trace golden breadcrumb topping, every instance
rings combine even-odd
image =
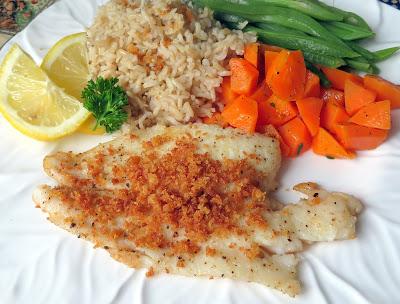
[[[267,228],[267,223],[261,215],[267,208],[265,193],[260,190],[258,182],[262,177],[246,160],[214,160],[207,153],[203,154],[197,153],[197,141],[190,137],[177,142],[171,151],[163,155],[159,155],[151,149],[171,140],[160,136],[144,144],[145,150],[142,156],[132,155],[126,161],[112,167],[112,184],[126,183],[126,188],[117,190],[98,190],[94,185],[98,182],[101,186],[104,171],[103,164],[106,157],[115,156],[116,150],[105,150],[104,154],[98,153],[93,160],[86,160],[91,179],[85,180],[75,179],[72,187],[61,186],[57,188],[58,193],[63,201],[84,212],[84,217],[92,220],[97,232],[115,239],[120,237],[132,241],[137,247],[164,248],[170,255],[195,254],[200,250],[199,244],[213,235],[229,235],[233,233],[245,235],[249,227]],[[254,248],[246,249],[246,256],[255,257],[260,253]],[[212,248],[207,248],[207,255],[216,254]],[[183,267],[183,260],[178,266]]]

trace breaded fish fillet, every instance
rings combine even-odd
[[[276,187],[275,178],[280,165],[279,143],[274,139],[260,135],[244,135],[233,129],[222,129],[216,126],[196,124],[190,126],[164,127],[155,127],[120,137],[84,153],[77,154],[60,152],[46,157],[44,163],[45,171],[59,183],[58,187],[41,186],[34,192],[33,199],[55,224],[109,251],[111,256],[131,267],[149,269],[148,275],[161,272],[193,276],[223,277],[260,283],[280,290],[293,296],[300,292],[300,285],[296,277],[298,259],[296,253],[303,250],[303,243],[354,238],[356,218],[361,209],[361,203],[351,196],[340,193],[330,193],[311,183],[300,184],[295,188],[310,198],[281,208],[266,195]]]

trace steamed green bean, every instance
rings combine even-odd
[[[252,26],[248,26],[243,30],[248,31],[255,32],[258,36],[261,41],[279,46],[285,48],[295,50],[301,49],[303,52],[307,52],[315,53],[328,56],[340,58],[347,57],[354,57],[354,52],[349,52],[345,49],[338,47],[338,45],[331,41],[322,40],[314,37],[306,37],[294,34],[278,33],[273,31],[269,31]]]

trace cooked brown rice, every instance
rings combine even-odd
[[[216,90],[220,85],[223,76],[229,75],[227,68],[227,58],[234,54],[243,54],[244,44],[255,40],[255,36],[239,31],[230,31],[213,20],[211,12],[207,9],[196,11],[190,9],[179,1],[173,0],[112,0],[99,9],[93,25],[87,30],[88,38],[89,64],[92,77],[117,77],[129,96],[132,107],[132,123],[140,127],[147,126],[156,123],[170,125],[189,122],[212,114],[219,106],[216,96]]]

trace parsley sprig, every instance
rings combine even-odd
[[[90,80],[85,88],[82,92],[83,103],[84,107],[92,113],[96,120],[96,124],[94,130],[99,126],[104,126],[107,132],[110,133],[117,131],[128,118],[128,114],[124,108],[128,105],[128,98],[126,93],[118,84],[118,79],[116,78],[105,79],[102,77],[98,77],[95,81]]]

